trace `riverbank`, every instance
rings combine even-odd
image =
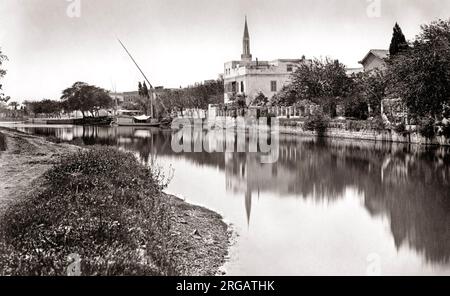
[[[387,129],[383,127],[374,127],[375,123],[368,121],[337,120],[326,123],[327,127],[321,133],[321,137],[340,139],[364,140],[380,142],[403,143],[408,144],[429,145],[450,146],[450,138],[446,137],[435,132],[435,135],[430,138],[424,136],[418,132],[416,126],[405,127],[405,131],[398,131],[391,129]],[[305,137],[317,137],[319,133],[306,127],[305,122],[298,119],[279,118],[279,124],[276,130],[281,134],[295,135]],[[222,129],[232,129],[236,128],[237,122],[235,118],[229,117],[218,117],[208,121],[205,125],[205,129],[215,128]],[[260,130],[264,131],[268,130],[268,126],[257,126]]]
[[[450,139],[448,139],[443,136],[435,136],[430,139],[421,135],[417,132],[407,133],[401,133],[391,130],[376,130],[366,129],[354,130],[342,128],[329,128],[324,132],[323,137],[338,139],[363,140],[369,141],[384,142],[409,144],[426,145],[450,146]],[[285,134],[309,137],[315,137],[319,135],[316,131],[310,131],[298,126],[280,125],[279,130],[280,134]]]
[[[0,213],[2,221],[2,238],[0,256],[1,275],[66,275],[68,266],[72,263],[66,257],[72,254],[81,254],[81,275],[215,275],[223,264],[228,251],[229,239],[228,228],[220,215],[207,209],[188,204],[177,198],[163,193],[158,184],[147,178],[147,170],[130,155],[111,148],[82,149],[73,145],[52,143],[43,138],[25,134],[0,127],[0,132],[6,136],[7,151],[0,152]],[[72,169],[79,159],[93,159],[92,163],[79,163],[84,169],[76,172]],[[109,172],[122,162],[127,164],[114,173]],[[105,174],[98,174],[95,168],[107,168]]]

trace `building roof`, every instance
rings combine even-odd
[[[388,57],[389,55],[389,50],[377,49],[371,49],[366,55],[359,63],[362,64],[364,64],[366,60],[367,60],[370,55],[374,55],[376,57],[380,59],[384,59]]]

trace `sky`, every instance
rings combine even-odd
[[[247,15],[251,41],[251,50],[254,58],[261,60],[271,60],[279,58],[322,57],[336,58],[349,67],[359,67],[358,63],[370,49],[388,49],[395,21],[399,23],[408,39],[413,39],[420,31],[420,25],[436,19],[450,17],[450,1],[446,0],[225,0],[0,0],[0,48],[10,59],[5,65],[8,73],[2,80],[4,92],[17,101],[46,99],[58,99],[63,89],[80,80],[113,91],[133,91],[143,78],[119,44],[117,38],[124,42],[154,86],[175,87],[185,86],[210,79],[216,79],[223,70],[223,62],[240,59],[245,16]]]

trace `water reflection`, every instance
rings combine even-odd
[[[225,191],[242,196],[248,226],[252,224],[252,203],[264,193],[269,193],[276,196],[280,201],[291,196],[318,204],[332,204],[344,199],[348,190],[355,190],[362,199],[362,204],[371,217],[387,219],[397,250],[405,246],[415,251],[426,263],[446,265],[450,262],[450,155],[448,148],[436,147],[426,147],[398,144],[367,142],[358,142],[347,140],[319,141],[291,136],[280,136],[279,161],[274,164],[261,164],[261,155],[254,153],[193,153],[175,154],[171,148],[171,132],[147,129],[138,129],[130,127],[111,128],[97,127],[64,127],[58,128],[38,127],[20,127],[25,132],[46,135],[52,135],[66,141],[80,141],[87,145],[114,145],[136,153],[144,163],[150,164],[158,157],[168,157],[172,159],[183,159],[201,168],[208,167],[217,169],[225,175]],[[226,139],[222,132],[212,131],[207,134],[208,144],[213,149],[223,144]],[[206,132],[201,135],[194,135],[193,139],[200,141]]]

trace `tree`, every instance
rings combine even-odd
[[[138,85],[138,91],[139,97],[134,103],[138,109],[142,111],[146,114],[151,114],[153,117],[153,103],[151,99],[150,91],[145,81],[143,83],[139,82]]]
[[[332,60],[328,58],[324,60],[315,59],[309,64],[303,64],[292,74],[292,83],[282,90],[280,101],[287,101],[292,104],[301,100],[310,100],[314,102],[320,101],[320,98],[339,97],[343,97],[348,95],[351,89],[352,80],[346,75],[345,66],[337,60]],[[287,97],[283,99],[283,93]]]
[[[183,112],[187,105],[187,101],[183,99],[183,93],[182,89],[178,89],[174,90],[166,90],[162,93],[160,97],[169,111],[180,111],[182,116],[183,116]]]
[[[299,99],[296,90],[293,84],[290,84],[282,87],[282,89],[278,94],[274,95],[270,101],[271,104],[277,106],[291,106],[300,100]]]
[[[10,102],[9,105],[14,111],[18,111],[17,110],[20,105],[18,102],[12,101],[14,102]]]
[[[4,62],[8,60],[7,56],[3,54],[1,48],[0,49],[0,79],[2,79],[6,74],[6,70],[1,68]],[[2,85],[0,82],[0,102],[6,103],[9,101],[10,97],[5,96],[3,92],[2,94]]]
[[[374,70],[369,73],[366,72],[358,74],[355,78],[355,83],[354,96],[360,98],[366,105],[371,112],[367,116],[376,116],[381,115],[381,101],[385,98],[387,85],[388,83],[386,75],[383,71],[379,70]],[[362,113],[358,111],[359,115]]]
[[[253,100],[251,104],[252,106],[263,107],[267,105],[269,101],[267,97],[261,92],[260,92],[257,97]]]
[[[220,104],[223,100],[224,86],[222,78],[217,80],[202,83],[198,83],[192,86],[187,87],[174,90],[166,90],[159,95],[159,101],[163,102],[168,111],[180,111],[183,113],[184,109],[192,108],[203,109],[207,109],[209,104]]]
[[[417,118],[432,117],[437,120],[442,116],[445,106],[450,106],[450,21],[439,20],[427,25],[423,25],[421,34],[417,37],[412,46],[409,50],[399,53],[395,59],[392,59],[388,68],[388,79],[389,83],[388,92],[389,97],[396,98],[401,98],[406,104],[412,116]]]
[[[291,106],[302,102],[307,101],[320,105],[327,115],[333,117],[336,115],[336,107],[338,102],[349,96],[353,93],[354,83],[353,78],[347,76],[345,66],[337,60],[327,59],[315,59],[309,63],[302,64],[293,74],[291,78],[291,83],[283,88],[271,101],[271,105]]]
[[[396,23],[393,29],[393,35],[390,46],[389,50],[391,58],[400,53],[404,51],[409,48],[409,46],[400,26]]]
[[[60,116],[62,111],[64,107],[63,102],[44,99],[45,100],[31,102],[29,101],[25,101],[24,104],[26,108],[27,112],[36,114],[38,115],[43,114],[49,117],[52,116]]]
[[[93,116],[98,115],[99,109],[105,109],[109,108],[113,105],[113,101],[109,95],[108,92],[101,88],[94,86],[88,84],[83,82],[76,82],[73,86],[64,90],[61,99],[67,111],[81,111],[84,118],[88,112]]]

